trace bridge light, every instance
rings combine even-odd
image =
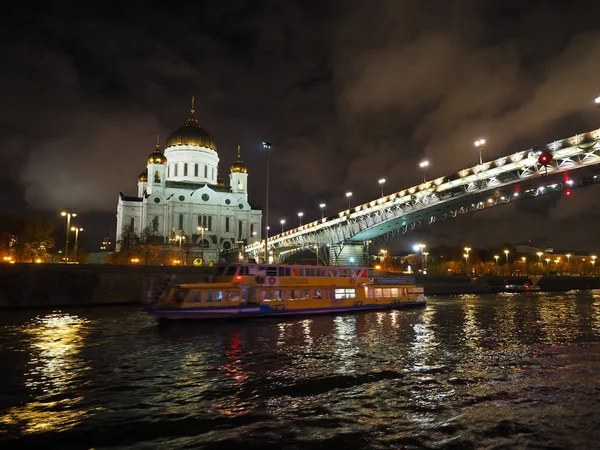
[[[596,106],[597,105],[600,109],[600,95],[598,95],[595,99]]]
[[[514,197],[518,197],[519,196],[519,192],[515,192],[513,195]]]
[[[565,195],[567,196],[571,196],[572,193],[570,189],[568,189],[565,191]]]
[[[542,151],[539,156],[538,159],[538,163],[544,166],[547,166],[551,161],[553,157],[551,153],[547,151]]]

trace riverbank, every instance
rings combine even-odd
[[[163,279],[174,274],[177,279],[186,282],[196,281],[200,277],[214,273],[214,268],[182,267],[93,265],[21,264],[0,265],[0,309],[8,309],[128,304],[139,304],[146,280],[153,278]],[[416,277],[417,283],[424,286],[426,295],[484,294],[504,291],[506,285],[521,285],[532,282],[526,277],[516,277],[488,276],[472,278],[461,276],[424,275]],[[580,289],[600,289],[600,277],[567,277],[549,276],[540,278],[537,283],[541,291],[566,291]]]

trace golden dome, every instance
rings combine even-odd
[[[148,156],[147,160],[147,164],[163,164],[163,165],[167,163],[167,159],[160,149],[159,136],[158,134],[157,137],[157,141],[155,150]]]
[[[138,178],[138,182],[147,182],[148,180],[148,172],[146,168],[139,176]]]
[[[247,173],[247,166],[245,165],[241,159],[240,154],[240,146],[238,145],[237,149],[238,153],[237,154],[237,158],[231,166],[230,168],[230,172],[233,173]]]
[[[194,106],[195,99],[192,96],[192,106],[190,112],[190,116],[187,120],[185,125],[177,130],[168,137],[166,145],[167,147],[185,145],[204,147],[217,151],[217,146],[212,136],[200,126],[198,121],[194,116],[195,111]]]

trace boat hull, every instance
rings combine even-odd
[[[299,309],[274,309],[267,305],[224,308],[217,309],[213,308],[147,308],[148,313],[158,320],[180,320],[184,319],[191,320],[237,319],[253,317],[275,317],[299,315],[305,316],[310,315],[336,314],[343,313],[386,310],[425,306],[427,300],[416,300],[395,303],[383,304],[375,304],[321,308]]]

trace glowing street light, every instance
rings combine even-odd
[[[468,275],[470,273],[469,268],[469,253],[471,250],[471,248],[469,247],[464,247],[464,249],[466,253],[466,270]]]
[[[381,249],[380,252],[382,256],[381,255],[381,260],[384,271],[386,266],[385,262],[385,259],[388,253],[388,251],[384,249]]]
[[[73,227],[71,227],[71,231],[75,231],[75,236],[74,255],[74,261],[77,262],[78,248],[78,236],[80,231],[83,231],[83,228]]]
[[[326,204],[325,203],[321,203],[320,202],[319,207],[321,211],[321,216],[323,220],[324,217],[324,209],[326,206]]]
[[[68,263],[68,258],[69,238],[69,234],[71,218],[77,216],[77,214],[70,211],[71,210],[61,211],[61,216],[66,217],[67,222],[66,223],[66,234],[65,255],[65,263]]]
[[[302,226],[302,218],[304,214],[302,213],[304,212],[298,212],[298,215],[297,213],[299,220],[299,225]]]
[[[386,182],[386,179],[384,178],[382,178],[378,180],[378,183],[381,188],[381,197],[384,197],[384,186]]]
[[[536,255],[537,255],[539,259],[539,263],[541,264],[541,258],[543,254],[543,252],[537,252]]]
[[[286,219],[282,219],[280,220],[281,228],[281,232],[283,235],[284,231],[284,225],[286,221],[284,220]]]
[[[269,212],[269,161],[270,151],[272,144],[269,142],[262,142],[262,146],[266,151],[266,199],[265,224],[265,238],[264,259],[265,263],[268,263],[268,234]]]
[[[423,262],[423,252],[426,245],[422,243],[419,243],[415,245],[413,247],[415,251],[419,251],[420,249],[421,257],[421,267],[423,268],[424,263]]]
[[[504,250],[504,251],[506,258],[506,264],[510,263],[509,262],[509,258],[508,256],[510,252],[509,250]]]
[[[424,160],[419,163],[419,166],[423,172],[423,181],[425,184],[426,180],[426,172],[428,165],[429,167],[429,162],[428,160]]]
[[[591,257],[592,261],[591,262],[593,269],[595,266],[595,262],[597,258],[597,256],[593,255]]]
[[[348,191],[345,195],[348,200],[348,209],[352,208],[351,207],[351,205],[350,200],[352,196],[352,192]]]
[[[481,166],[482,162],[482,151],[486,143],[485,139],[478,139],[480,140],[476,140],[474,144],[476,148],[479,152],[479,163]]]
[[[464,253],[463,256],[465,259],[465,270],[467,276],[469,274],[468,269],[468,260],[469,256],[468,253]]]
[[[499,255],[494,255],[495,262],[496,266],[496,273],[498,276],[499,272]]]

